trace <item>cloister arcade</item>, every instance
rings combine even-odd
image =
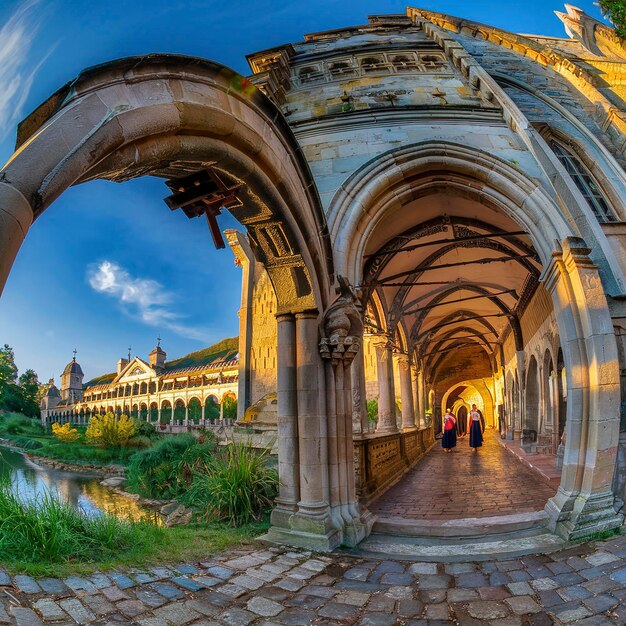
[[[482,67],[494,56],[511,54],[529,82],[557,82],[576,103],[565,67],[537,63],[537,44],[527,39],[498,47],[513,35],[411,8],[405,16],[372,16],[370,25],[307,37],[304,43],[251,56],[255,84],[211,61],[166,55],[124,59],[88,70],[58,92],[20,125],[17,151],[0,173],[0,285],[4,283],[31,224],[69,186],[100,178],[120,182],[145,174],[173,181],[204,170],[218,176],[238,199],[226,205],[245,229],[255,260],[264,267],[276,301],[275,345],[280,487],[268,539],[323,550],[356,545],[369,534],[375,519],[366,507],[432,450],[447,406],[463,415],[472,403],[480,404],[486,425],[512,440],[524,439],[532,452],[559,453],[562,470],[559,490],[545,505],[551,531],[572,539],[621,526],[625,472],[617,463],[620,440],[621,378],[615,330],[626,286],[622,240],[598,218],[626,221],[626,177],[607,136],[602,143],[563,105],[521,84]],[[344,44],[353,35],[363,36],[367,48],[372,34],[391,49],[417,48],[441,60],[436,67],[411,63],[387,68],[382,59],[378,86],[389,96],[400,71],[410,74],[392,99],[356,89],[343,97],[336,73],[322,71],[328,55],[345,56]],[[550,147],[550,136],[562,141],[564,128],[591,152],[604,175],[605,206],[591,203],[574,181],[568,157]],[[206,409],[211,397],[191,393],[184,397],[174,394],[153,407],[123,400],[98,406],[187,420]],[[375,425],[368,419],[367,400],[378,400]],[[299,72],[319,53],[317,74]],[[532,117],[546,105],[551,111],[541,125]],[[369,75],[360,87],[373,89]]]

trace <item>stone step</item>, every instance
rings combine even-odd
[[[379,516],[373,526],[374,533],[396,536],[410,537],[469,538],[498,535],[502,535],[514,532],[542,532],[549,520],[544,510],[539,511],[499,516],[445,520],[429,520]]]
[[[553,534],[546,532],[525,537],[514,533],[508,538],[494,540],[492,536],[481,539],[477,538],[472,541],[445,539],[397,537],[386,535],[372,534],[357,547],[356,554],[365,558],[378,558],[433,562],[459,562],[501,560],[507,560],[530,554],[546,554],[563,549],[567,545],[564,540]]]

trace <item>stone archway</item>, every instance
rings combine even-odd
[[[0,172],[0,283],[2,288],[31,223],[70,186],[99,178],[119,182],[145,175],[174,179],[210,168],[229,185],[237,187],[238,205],[231,203],[228,210],[245,226],[256,256],[267,271],[277,296],[277,366],[280,493],[272,517],[271,539],[328,551],[342,543],[354,545],[368,532],[356,500],[350,418],[343,399],[349,391],[349,366],[361,343],[362,321],[349,285],[342,281],[337,292],[328,227],[308,165],[298,144],[278,108],[252,84],[231,69],[203,59],[171,55],[150,55],[119,60],[87,70],[52,96],[20,124],[16,152]]]
[[[390,313],[387,323],[392,333],[397,323],[408,323],[413,344],[412,364],[425,379],[417,405],[424,401],[438,371],[450,371],[451,350],[483,361],[480,377],[502,366],[502,355],[489,348],[493,336],[502,338],[505,325],[510,337],[508,364],[516,372],[517,428],[522,428],[525,416],[526,351],[524,331],[507,297],[513,292],[520,293],[521,282],[509,283],[506,274],[480,285],[474,277],[447,287],[423,287],[443,280],[431,270],[461,266],[445,256],[454,250],[464,254],[463,261],[472,263],[471,249],[482,248],[486,256],[509,255],[503,262],[514,261],[527,273],[525,299],[537,294],[537,305],[553,311],[566,366],[568,398],[575,394],[576,402],[567,402],[566,445],[561,482],[557,495],[545,505],[553,529],[564,536],[575,537],[621,525],[620,516],[615,514],[610,480],[615,463],[619,426],[619,376],[616,343],[602,282],[579,232],[540,185],[511,164],[475,148],[441,141],[420,143],[388,152],[364,165],[344,183],[331,202],[328,217],[337,270],[362,290],[364,307],[372,290],[384,290]],[[477,315],[453,305],[455,296],[464,301],[489,300],[492,306],[481,306]],[[436,323],[424,324],[435,307],[443,307]],[[455,200],[437,205],[438,194]],[[444,334],[443,328],[460,328],[456,333]],[[409,220],[416,215],[429,217],[415,223]],[[491,218],[476,221],[482,210]],[[430,270],[428,281],[420,280],[425,270]],[[443,206],[456,208],[442,216]],[[462,213],[462,203],[473,208]],[[433,246],[428,257],[422,249]],[[469,348],[459,340],[469,340]]]

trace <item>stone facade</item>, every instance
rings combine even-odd
[[[303,41],[249,55],[252,76],[247,79],[210,61],[161,55],[119,60],[81,74],[20,125],[18,151],[2,171],[0,187],[0,245],[5,252],[0,268],[3,281],[31,223],[68,185],[98,178],[119,181],[146,174],[172,179],[205,170],[226,180],[238,198],[227,205],[247,233],[226,233],[243,274],[239,375],[240,414],[275,390],[281,487],[269,539],[321,549],[358,544],[372,528],[366,499],[386,488],[431,447],[447,402],[462,416],[470,403],[480,403],[486,425],[523,442],[529,453],[551,453],[561,469],[561,487],[545,506],[552,532],[574,539],[623,524],[625,438],[623,321],[626,317],[626,173],[626,108],[622,99],[626,49],[613,31],[570,6],[561,17],[569,37],[523,36],[451,16],[409,7],[403,15],[373,15],[365,25],[306,35]],[[378,401],[377,423],[367,420],[366,400]]]
[[[149,363],[139,357],[119,360],[117,372],[94,379],[83,385],[83,373],[75,359],[65,368],[81,372],[76,378],[64,375],[60,395],[55,386],[51,385],[41,404],[41,420],[44,425],[55,422],[87,424],[91,415],[109,412],[128,415],[159,425],[171,432],[192,426],[203,426],[209,423],[209,414],[214,421],[219,407],[219,418],[223,420],[223,401],[227,396],[237,401],[239,361],[235,352],[226,360],[217,358],[203,364],[187,367],[168,364],[165,359],[167,353],[158,345],[151,353]],[[80,385],[80,399],[71,402],[71,385]]]

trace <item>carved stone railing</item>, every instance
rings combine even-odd
[[[357,493],[361,502],[366,503],[382,493],[394,484],[426,454],[434,446],[434,435],[432,427],[424,430],[410,429],[401,432],[383,435],[366,435],[354,439],[354,459]]]

